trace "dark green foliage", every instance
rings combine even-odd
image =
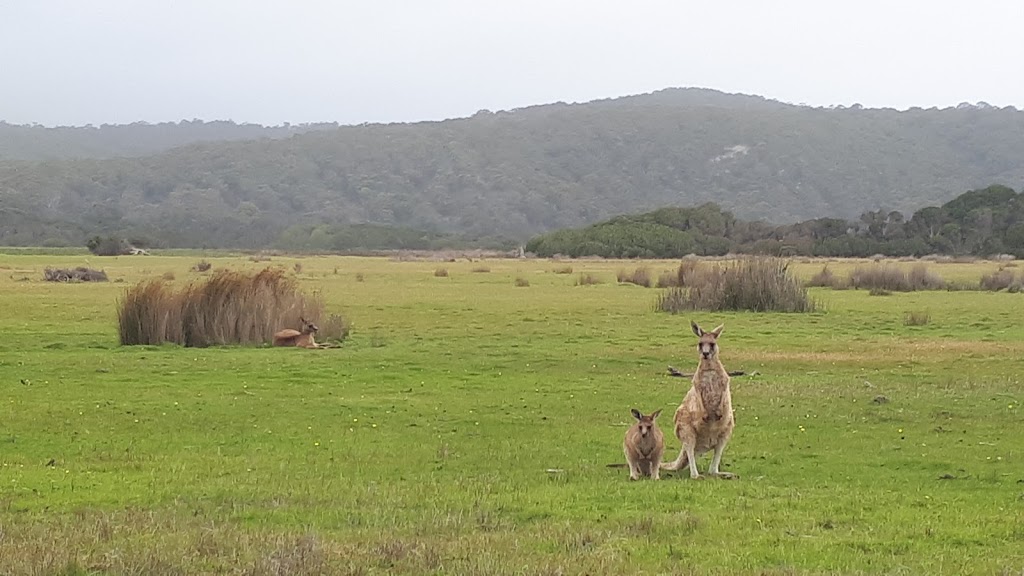
[[[969,254],[984,256],[1008,253],[1024,259],[1024,196],[999,184],[982,190],[970,191],[942,206],[921,209],[908,221],[898,212],[868,211],[856,222],[827,218],[775,227],[761,223],[738,220],[715,204],[705,204],[696,208],[667,208],[644,214],[617,217],[585,228],[562,230],[536,237],[527,243],[527,250],[542,256],[561,254],[572,256],[639,257],[676,258],[687,254],[720,255],[728,252],[779,256],[794,255],[836,257],[866,257],[876,254],[900,257],[934,254]]]
[[[865,222],[862,239],[880,250],[845,241],[824,221],[817,237],[765,237],[758,228],[728,231],[728,222],[712,219],[680,224],[667,214],[650,222],[674,230],[701,228],[706,237],[671,234],[635,250],[617,240],[629,230],[616,232],[585,251],[634,255],[684,249],[691,242],[696,253],[715,254],[759,240],[758,250],[769,254],[808,253],[821,241],[833,255],[870,250],[915,253],[934,245],[906,244],[888,215],[946,201],[976,182],[1017,182],[1024,176],[1019,159],[1024,156],[1024,113],[1009,109],[885,110],[815,109],[697,90],[668,90],[656,94],[577,105],[556,104],[440,122],[352,126],[310,131],[289,138],[194,144],[169,149],[145,144],[152,129],[131,128],[137,150],[165,150],[147,157],[34,161],[64,147],[89,151],[95,146],[74,144],[79,129],[53,132],[54,141],[22,161],[0,159],[0,244],[78,243],[89,234],[146,234],[166,247],[299,247],[307,243],[315,249],[357,249],[363,242],[329,230],[331,226],[363,223],[479,238],[523,239],[552,230],[585,226],[612,216],[677,205],[696,206],[712,200],[741,218],[786,223],[824,216],[853,219],[866,210],[885,205],[886,222]],[[983,250],[969,234],[949,245],[949,250]],[[0,152],[30,149],[24,142],[13,145],[0,129]],[[239,131],[215,137],[234,139]]]
[[[748,257],[723,265],[707,265],[689,275],[688,286],[669,289],[658,298],[656,306],[659,310],[674,313],[687,310],[721,311],[786,312],[814,312],[816,304],[807,294],[807,290],[788,270],[788,264],[782,259],[767,257]]]
[[[93,236],[85,245],[92,254],[99,256],[113,256],[129,254],[131,247],[125,240],[115,237],[109,237]]]

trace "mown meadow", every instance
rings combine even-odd
[[[161,275],[180,285],[204,276],[192,269],[201,255],[96,257],[77,254],[11,253],[0,259],[0,574],[1024,574],[1024,293],[931,290],[872,297],[866,290],[810,289],[818,310],[807,314],[697,312],[674,315],[653,310],[659,290],[614,281],[638,262],[498,259],[446,262],[350,257],[278,257],[257,263],[242,255],[205,255],[214,270],[282,266],[352,324],[352,333],[339,349],[309,350],[256,347],[119,346],[116,303],[129,285]],[[645,413],[662,407],[668,458],[678,453],[670,418],[690,383],[667,375],[668,364],[689,372],[697,362],[690,319],[708,328],[724,322],[721,357],[727,369],[747,371],[731,383],[738,427],[722,462],[739,480],[690,480],[686,473],[630,483],[620,446],[634,406]],[[81,265],[104,269],[110,282],[44,283],[44,267]],[[975,284],[998,263],[930,263],[929,268],[946,279]],[[796,275],[810,279],[822,262],[792,262]],[[678,267],[675,261],[650,261],[652,276]],[[839,274],[857,263],[836,261],[829,266]],[[583,273],[600,283],[577,286]]]

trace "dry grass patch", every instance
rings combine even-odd
[[[877,264],[869,266],[859,266],[850,273],[849,282],[851,288],[897,292],[906,292],[922,290],[939,290],[946,289],[947,283],[937,274],[931,272],[925,264],[918,264],[907,270],[897,265],[891,264]]]
[[[1013,270],[1001,269],[991,274],[982,275],[980,282],[980,287],[982,290],[997,291],[1011,288],[1015,283],[1015,274]]]
[[[723,311],[728,310],[795,312],[814,312],[816,304],[807,294],[807,290],[789,270],[787,262],[775,258],[753,257],[741,259],[729,264],[703,267],[687,272],[686,285],[669,289],[658,298],[656,308],[662,311],[674,313],[686,310]]]
[[[52,282],[104,282],[108,280],[107,274],[101,270],[96,270],[84,267],[77,267],[73,269],[65,269],[51,268],[47,267],[44,271],[44,280]]]
[[[904,326],[922,326],[927,325],[930,321],[930,314],[926,311],[909,311],[904,316]]]
[[[652,284],[650,269],[646,267],[640,267],[635,269],[632,273],[621,269],[617,274],[617,279],[619,283],[629,283],[649,288]]]
[[[256,273],[221,270],[203,282],[190,284],[177,290],[161,279],[144,281],[126,291],[118,304],[118,322],[121,345],[174,343],[192,347],[232,344],[254,344],[270,342],[274,332],[289,326],[298,326],[301,316],[315,321],[323,315],[323,302],[318,296],[307,296],[300,291],[295,280],[278,268],[268,268]]]

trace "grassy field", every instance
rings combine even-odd
[[[306,257],[255,263],[244,256],[208,258],[216,269],[301,264],[300,283],[353,323],[353,333],[341,349],[119,347],[116,330],[116,301],[127,285],[167,273],[186,283],[199,256],[95,257],[80,255],[0,254],[0,551],[0,574],[818,574],[1023,574],[1024,555],[1024,294],[943,291],[870,296],[864,291],[811,290],[821,310],[802,315],[740,313],[671,315],[652,311],[658,290],[615,283],[616,271],[636,268],[636,262],[516,260],[404,262],[378,258]],[[732,379],[737,428],[722,465],[741,479],[692,481],[684,474],[630,483],[626,469],[605,466],[622,460],[621,443],[634,406],[646,412],[663,407],[669,458],[680,449],[671,432],[671,415],[690,384],[666,374],[667,364],[690,370],[697,363],[690,319],[709,328],[723,322],[722,359],[727,368],[757,373]],[[107,270],[111,283],[60,284],[41,282],[43,267],[88,265]],[[943,278],[974,282],[997,263],[931,264]],[[794,263],[802,278],[820,270],[822,263]],[[910,311],[928,315],[926,325],[904,325]],[[584,271],[605,283],[575,286]],[[647,262],[656,276],[677,263]],[[841,273],[855,264],[835,261],[830,267]]]

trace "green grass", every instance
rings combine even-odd
[[[201,275],[189,270],[200,255],[105,258],[35,254],[0,256],[0,548],[0,573],[203,574],[434,574],[801,574],[805,573],[1018,574],[1024,569],[1024,314],[1024,294],[922,291],[875,299],[863,291],[811,290],[822,309],[814,314],[696,314],[674,316],[652,311],[657,291],[614,283],[616,271],[635,262],[573,261],[573,275],[555,274],[552,261],[487,260],[490,274],[470,273],[480,262],[399,262],[380,258],[276,257],[269,263],[251,263],[246,256],[207,258],[216,269],[303,265],[300,282],[353,322],[353,332],[341,349],[118,347],[115,302],[130,283],[172,271],[180,284]],[[690,318],[706,326],[725,322],[721,355],[727,369],[759,373],[732,379],[737,428],[722,465],[741,479],[691,481],[685,473],[655,482],[628,482],[626,469],[605,466],[623,460],[620,442],[631,419],[629,409],[674,411],[689,383],[665,374],[669,364],[688,370],[696,363]],[[113,282],[98,284],[42,283],[43,267],[78,265],[105,269]],[[983,263],[933,265],[944,278],[976,279],[997,265]],[[928,309],[927,325],[905,326],[905,314]],[[668,419],[662,418],[670,458],[679,450]],[[603,284],[574,286],[579,273],[594,274]],[[646,262],[654,274],[676,267],[675,261]],[[807,278],[822,266],[812,262],[795,265]],[[433,277],[439,264],[449,269],[450,278]]]

